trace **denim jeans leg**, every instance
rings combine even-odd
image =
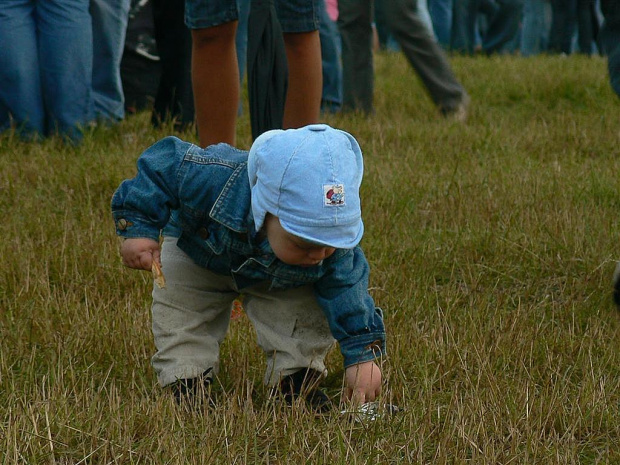
[[[319,21],[319,32],[321,45],[323,76],[323,84],[321,104],[322,109],[331,112],[336,112],[340,110],[342,106],[342,67],[340,53],[340,36],[336,25],[329,16],[324,5],[320,8]]]
[[[473,54],[476,43],[476,26],[479,4],[479,0],[453,0],[453,10],[451,34],[451,40],[450,49],[454,51],[462,53]]]
[[[95,116],[105,121],[117,121],[124,118],[124,97],[120,73],[120,66],[124,45],[130,5],[130,0],[91,0],[91,7],[94,57],[93,64],[93,88],[94,110]]]
[[[486,53],[501,53],[506,45],[514,38],[518,31],[522,15],[523,5],[523,0],[502,0],[499,4],[496,14],[492,18],[489,27],[484,35],[483,48]]]
[[[432,23],[435,35],[439,43],[444,49],[448,49],[450,45],[451,30],[452,24],[452,8],[453,10],[452,0],[429,0],[428,4],[428,8]]]
[[[248,23],[251,1],[249,0],[237,0],[237,2],[239,13],[237,31],[235,40],[238,63],[240,80],[243,81],[247,63],[247,39]]]
[[[11,44],[0,47],[0,132],[10,126],[12,118],[22,136],[43,135],[45,130],[44,123],[44,112],[38,56],[36,31],[37,27],[35,17],[34,4],[27,0],[16,0],[5,3],[0,10],[0,44]]]
[[[543,49],[542,45],[544,40],[545,34],[544,28],[545,26],[545,9],[544,0],[525,0],[523,10],[523,14],[522,29],[520,47],[521,54],[526,57],[539,54]]]
[[[91,20],[88,8],[88,0],[64,0],[61,7],[57,1],[39,1],[37,8],[39,31],[39,53],[44,100],[48,119],[48,131],[57,131],[74,139],[79,139],[81,135],[80,126],[84,125],[90,120],[91,101],[92,65],[93,61]]]

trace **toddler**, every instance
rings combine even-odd
[[[267,358],[265,382],[290,402],[301,396],[319,411],[329,406],[329,399],[316,387],[327,372],[323,361],[336,339],[344,359],[345,377],[343,399],[363,403],[374,401],[381,391],[382,374],[375,360],[385,354],[385,330],[381,311],[368,293],[369,265],[359,245],[363,232],[359,192],[363,171],[362,153],[356,140],[349,133],[318,123],[298,129],[268,131],[256,139],[248,153],[223,143],[202,148],[169,136],[148,148],[139,159],[137,176],[121,184],[111,200],[117,234],[125,239],[121,247],[122,262],[130,268],[148,270],[160,264],[166,281],[165,288],[153,287],[152,322],[156,352],[151,361],[161,386],[171,386],[178,399],[197,396],[197,391],[210,383],[219,370],[219,347],[227,332],[233,300],[242,292],[244,308],[257,333],[257,340]]]

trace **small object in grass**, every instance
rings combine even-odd
[[[402,408],[392,404],[381,404],[378,402],[369,402],[356,406],[351,406],[351,407],[341,411],[341,415],[347,415],[352,416],[356,421],[363,422],[374,421],[378,419],[388,417],[403,410]]]
[[[155,283],[159,289],[164,289],[166,288],[166,284],[164,275],[160,266],[154,259],[152,262],[152,270],[153,278]]]

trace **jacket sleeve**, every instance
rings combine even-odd
[[[171,210],[179,208],[179,174],[185,155],[191,144],[182,141],[175,137],[168,137],[156,143],[144,152],[137,161],[138,173],[133,179],[123,181],[112,197],[111,207],[116,227],[117,234],[126,238],[150,238],[158,241],[160,231],[168,222]]]
[[[385,330],[381,308],[375,307],[374,301],[368,292],[369,272],[369,265],[360,247],[356,247],[330,261],[328,271],[315,285],[315,291],[318,302],[325,312],[332,334],[339,344],[344,360],[345,367],[355,364],[372,360],[386,355]]]

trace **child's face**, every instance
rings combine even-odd
[[[335,248],[313,244],[291,234],[283,229],[278,218],[270,214],[268,214],[265,220],[265,229],[268,241],[276,256],[283,262],[290,265],[303,266],[314,266],[330,256],[334,253]]]

